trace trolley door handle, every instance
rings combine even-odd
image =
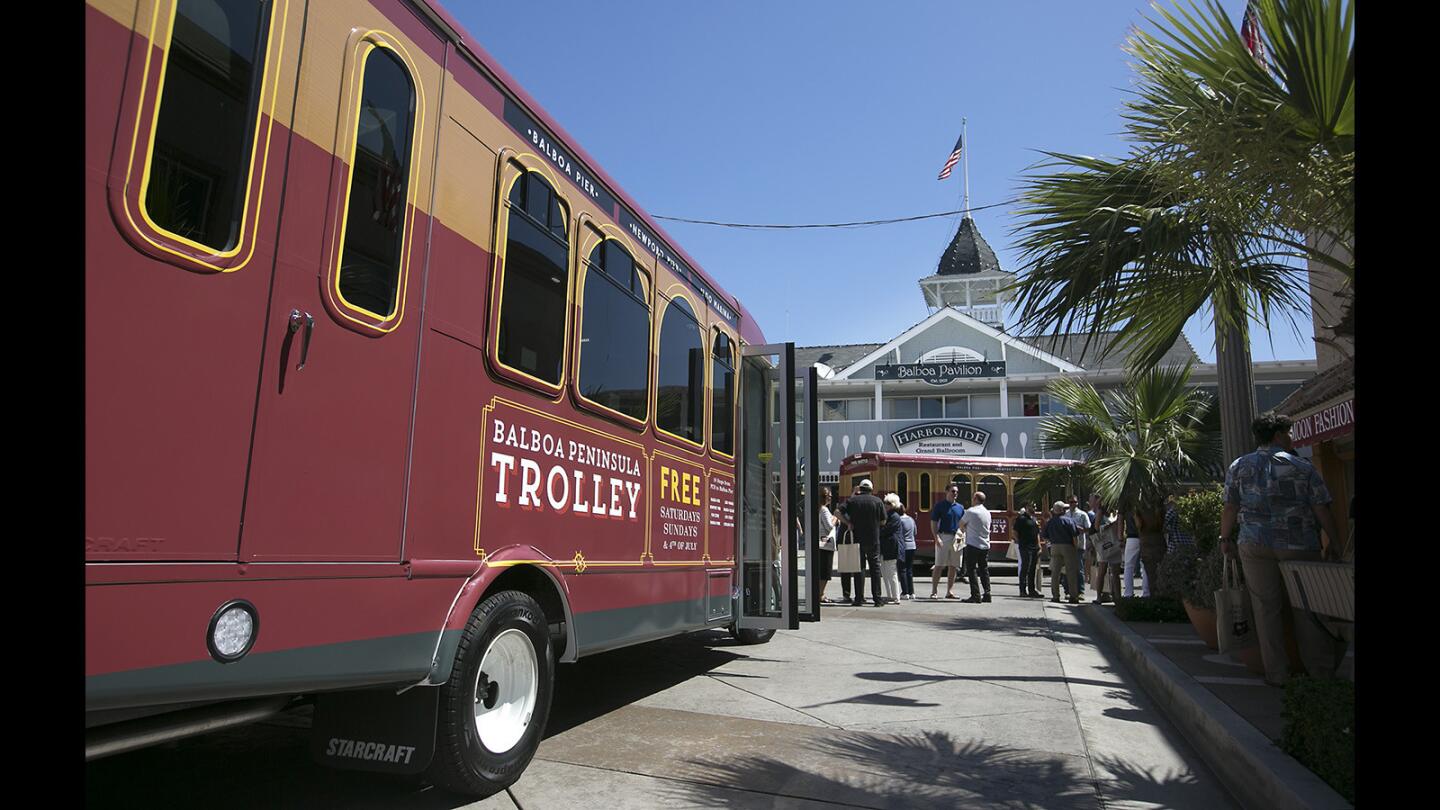
[[[301,358],[295,370],[303,370],[307,361],[309,348],[315,325],[315,319],[310,313],[301,311],[293,308],[289,318],[289,332],[293,334],[300,330],[303,322],[305,332],[302,342]]]

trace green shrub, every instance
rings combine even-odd
[[[1224,555],[1218,545],[1214,543],[1208,551],[1202,554],[1197,548],[1186,545],[1182,545],[1167,553],[1162,560],[1158,573],[1158,590],[1161,594],[1180,598],[1199,608],[1214,609],[1214,592],[1222,587]]]
[[[1153,622],[1189,622],[1188,616],[1179,600],[1175,598],[1162,596],[1150,597],[1120,597],[1116,602],[1115,614],[1119,618],[1126,621]]]
[[[1170,551],[1163,557],[1158,571],[1157,582],[1152,585],[1158,593],[1179,598],[1185,595],[1196,577],[1200,558],[1200,552],[1192,545],[1184,544]]]
[[[1286,683],[1282,714],[1283,724],[1281,747],[1351,802],[1355,802],[1354,789],[1355,745],[1354,734],[1354,682],[1349,680],[1295,676]]]
[[[1176,508],[1181,528],[1193,537],[1201,553],[1205,553],[1218,544],[1223,506],[1223,491],[1219,486],[1209,489],[1196,491],[1176,499]]]
[[[1215,609],[1214,593],[1222,587],[1225,556],[1217,543],[1200,557],[1192,590],[1187,596],[1196,607]]]

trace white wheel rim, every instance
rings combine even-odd
[[[507,629],[494,638],[482,658],[473,691],[476,730],[484,748],[495,753],[506,753],[523,737],[531,721],[538,691],[538,667],[535,651],[528,635],[517,629]]]

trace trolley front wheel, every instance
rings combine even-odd
[[[459,643],[451,679],[441,688],[436,751],[427,776],[437,785],[462,795],[489,796],[516,782],[538,748],[547,719],[553,691],[554,662],[545,614],[534,598],[520,591],[503,591],[486,598],[473,613]]]

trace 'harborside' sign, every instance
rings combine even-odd
[[[920,379],[934,385],[944,385],[956,379],[1002,377],[1006,375],[1006,361],[982,361],[976,362],[919,363],[915,364],[889,364],[876,366],[875,380],[899,380]]]
[[[990,435],[988,431],[968,425],[949,422],[931,422],[910,426],[892,433],[892,439],[899,453],[930,455],[983,455]]]

